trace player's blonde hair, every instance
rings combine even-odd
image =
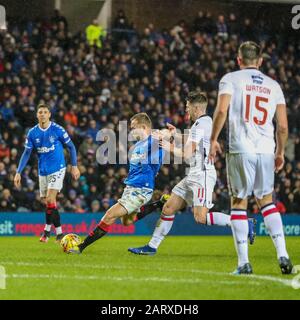
[[[138,124],[148,126],[146,127],[152,128],[152,122],[149,116],[145,113],[139,113],[137,114],[136,114],[132,117],[131,117],[130,121],[132,122],[134,119]]]
[[[253,41],[246,41],[241,44],[238,50],[239,57],[240,57],[245,65],[250,65],[256,63],[261,56],[261,48],[258,44]]]

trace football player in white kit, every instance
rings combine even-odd
[[[279,84],[274,80],[259,71],[262,61],[260,46],[253,42],[248,41],[241,44],[238,51],[238,62],[240,70],[226,74],[220,81],[217,106],[214,114],[209,157],[213,161],[217,151],[221,152],[220,146],[217,141],[228,115],[228,122],[227,127],[228,133],[227,168],[229,189],[231,193],[231,224],[238,257],[238,266],[233,274],[252,274],[252,268],[249,262],[247,237],[248,233],[247,212],[248,198],[253,193],[263,215],[265,224],[276,248],[279,265],[283,274],[292,274],[293,267],[286,249],[285,240],[281,216],[272,200],[272,195],[274,184],[274,172],[283,169],[285,146],[288,135],[288,127],[285,98]],[[276,130],[276,145],[274,139],[273,119],[275,115],[277,123]]]
[[[206,114],[206,110],[208,102],[205,93],[194,91],[189,93],[187,99],[186,110],[194,124],[191,128],[187,141],[183,149],[178,147],[164,139],[161,139],[161,144],[164,149],[171,152],[178,157],[183,157],[190,162],[190,167],[188,175],[177,184],[173,189],[170,197],[163,207],[160,219],[154,231],[153,236],[149,243],[142,247],[128,249],[131,253],[145,255],[154,255],[162,241],[169,232],[172,226],[176,212],[187,206],[193,206],[193,210],[195,221],[202,224],[225,226],[229,227],[231,225],[230,216],[220,212],[208,212],[213,206],[212,200],[213,192],[217,177],[215,168],[213,163],[207,159],[210,147],[210,138],[212,127],[212,119]],[[250,242],[254,241],[254,223],[253,219],[249,219],[250,230],[249,235]],[[175,135],[176,128],[169,124],[168,127],[172,135]]]

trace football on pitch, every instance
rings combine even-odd
[[[80,237],[78,235],[74,234],[68,234],[64,236],[61,241],[60,244],[64,252],[69,253],[70,253],[70,249],[74,248],[74,247],[79,245],[82,242]]]

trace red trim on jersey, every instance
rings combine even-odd
[[[268,210],[266,210],[265,213],[264,211],[262,215],[264,216],[262,217],[265,217],[271,214],[275,213],[279,213],[277,208],[272,208]]]
[[[247,215],[233,215],[235,214],[231,215],[231,220],[247,220],[247,218],[248,220]]]

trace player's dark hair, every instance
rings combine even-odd
[[[152,128],[152,122],[149,116],[145,113],[139,113],[137,114],[136,114],[132,117],[131,117],[130,121],[136,120],[139,124],[143,124],[150,128]]]
[[[36,110],[37,112],[40,108],[44,108],[48,109],[48,110],[51,114],[51,110],[50,106],[44,103],[40,103],[37,107]]]
[[[205,92],[196,91],[192,91],[190,92],[189,92],[187,97],[186,100],[192,104],[199,103],[199,104],[203,104],[207,105],[208,101],[207,96]]]
[[[238,51],[240,57],[245,65],[247,65],[255,63],[261,56],[261,47],[256,43],[252,41],[246,41],[241,44]]]

